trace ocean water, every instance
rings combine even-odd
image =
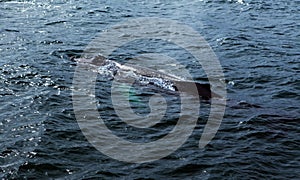
[[[299,126],[300,106],[300,1],[226,0],[197,0],[176,2],[166,1],[109,1],[41,1],[37,0],[25,1],[0,0],[0,143],[0,175],[1,179],[159,179],[298,179],[300,175],[300,131]],[[74,74],[77,65],[71,58],[81,56],[86,48],[96,35],[117,24],[137,17],[156,17],[175,20],[192,28],[203,36],[217,56],[224,71],[228,99],[224,117],[215,137],[205,148],[199,150],[198,143],[209,113],[210,103],[201,103],[201,110],[195,129],[185,143],[170,155],[156,161],[143,163],[129,163],[116,160],[98,151],[83,134],[75,118],[72,96]],[[112,53],[110,58],[120,63],[124,63],[146,53],[158,53],[152,56],[146,55],[145,62],[133,61],[147,64],[147,67],[159,69],[163,66],[167,73],[178,75],[186,68],[196,82],[208,82],[202,67],[196,65],[192,56],[173,44],[155,40],[128,43]],[[164,120],[150,129],[134,128],[121,122],[114,111],[109,97],[111,83],[97,76],[95,93],[98,104],[98,110],[108,126],[117,135],[127,140],[143,143],[156,140],[168,134],[176,124],[179,116],[178,97],[162,92],[157,92],[166,96],[168,107]],[[151,89],[136,87],[131,105],[135,113],[146,114],[151,111],[148,104],[150,96],[154,93]],[[166,55],[180,59],[181,65],[161,64],[161,59],[169,60]],[[105,48],[108,44],[102,43],[99,48]],[[164,56],[156,55],[163,52]]]

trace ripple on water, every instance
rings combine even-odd
[[[300,178],[299,165],[299,90],[299,1],[227,0],[210,1],[212,0],[180,2],[128,2],[62,1],[58,2],[37,0],[31,1],[2,1],[0,7],[1,14],[0,23],[4,27],[0,29],[0,104],[0,178],[7,179],[33,178],[102,179],[118,178],[125,179],[181,179],[185,178],[206,179],[296,179]],[[76,63],[70,57],[80,57],[87,44],[93,39],[96,34],[129,17],[144,17],[153,16],[174,19],[192,27],[203,35],[212,47],[224,68],[228,85],[228,97],[233,100],[228,103],[225,116],[218,132],[213,140],[203,149],[199,149],[197,145],[210,109],[203,104],[198,124],[192,135],[183,146],[169,156],[154,162],[139,164],[132,164],[116,161],[100,153],[86,140],[77,124],[73,113],[71,93],[72,79]],[[141,133],[149,135],[147,141],[162,136],[172,130],[179,109],[171,105],[169,123],[161,123],[145,132],[137,131],[133,135],[134,129],[124,128],[124,124],[117,122],[111,104],[99,104],[97,108],[102,108],[112,130],[119,130],[118,134],[129,139],[143,141]],[[115,59],[127,60],[126,55],[140,56],[147,48],[158,53],[166,51],[187,63],[183,68],[190,68],[198,80],[203,80],[203,72],[200,67],[188,63],[193,60],[189,55],[179,53],[172,47],[143,44],[137,46],[125,45],[121,51],[115,52]],[[132,106],[136,108],[142,107],[144,112],[148,112],[147,103],[147,94],[132,98]],[[99,82],[98,93],[99,99],[111,95],[105,84]],[[143,107],[138,102],[146,103]]]

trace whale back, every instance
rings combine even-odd
[[[79,63],[90,64],[90,65],[99,66],[103,66],[107,61],[107,60],[104,56],[98,55],[96,56],[95,56],[91,58],[83,58],[85,57],[79,58],[75,58],[74,60]]]
[[[155,84],[160,87],[169,87],[165,88],[174,91],[181,91],[186,92],[193,95],[197,95],[206,100],[210,99],[213,97],[221,97],[211,91],[210,84],[203,84],[191,81],[187,81],[179,77],[178,77],[147,68],[134,65],[122,65],[114,61],[108,59],[100,55],[91,58],[79,58],[75,59],[78,63],[82,63],[91,65],[97,68],[103,67],[108,71],[113,71],[111,75],[113,76],[117,74],[115,73],[123,74],[123,75],[129,72],[132,72],[142,79],[149,81],[148,84]],[[157,78],[157,82],[153,81]],[[166,83],[160,83],[164,81]]]

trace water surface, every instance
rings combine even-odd
[[[198,179],[256,179],[260,178],[273,179],[296,179],[300,177],[299,126],[299,101],[300,85],[299,81],[300,37],[300,1],[225,0],[176,2],[160,1],[121,2],[115,1],[0,1],[0,95],[1,99],[0,114],[0,177],[5,179],[18,178],[59,178],[72,179],[95,178],[107,179],[114,178],[137,179],[141,178],[158,179],[164,178],[173,179],[193,178]],[[190,26],[204,36],[218,57],[224,70],[228,91],[229,102],[220,128],[213,141],[203,149],[198,148],[198,142],[209,112],[209,105],[204,103],[199,117],[197,127],[184,145],[169,156],[155,162],[140,164],[130,164],[111,159],[95,149],[84,137],[76,121],[73,109],[71,89],[76,63],[69,59],[73,56],[79,57],[85,48],[92,40],[96,34],[117,23],[132,18],[149,16],[174,19]],[[98,78],[99,85],[96,90],[99,101],[104,101],[99,107],[112,128],[119,136],[138,142],[145,142],[157,139],[170,131],[178,118],[178,107],[174,105],[179,100],[175,97],[169,97],[171,107],[164,121],[146,132],[138,129],[124,129],[124,125],[118,120],[108,100],[100,98],[109,96],[109,83],[104,83]],[[188,68],[194,79],[200,82],[207,81],[202,69],[193,62],[193,57],[172,45],[151,41],[132,44],[120,49],[113,54],[111,58],[121,62],[139,57],[141,52],[164,53],[180,59]],[[139,100],[142,105],[133,100],[132,106],[139,107],[135,111],[148,113],[147,99],[151,92],[146,90]],[[170,73],[182,68],[182,66],[173,67],[170,62]],[[136,94],[143,93],[137,89]]]

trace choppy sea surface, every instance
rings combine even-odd
[[[240,0],[160,1],[84,1],[80,0],[60,1],[42,1],[38,0],[20,1],[0,0],[0,179],[7,179],[137,179],[298,179],[300,175],[300,79],[300,0],[287,1]],[[113,159],[98,151],[86,138],[80,129],[75,117],[72,101],[72,82],[77,65],[71,57],[79,57],[97,34],[118,23],[137,17],[156,17],[174,20],[191,27],[204,37],[218,58],[224,70],[228,100],[224,118],[214,139],[203,149],[199,149],[198,143],[209,113],[209,104],[203,103],[197,125],[192,134],[181,147],[168,156],[153,162],[137,164],[124,162]],[[153,141],[170,132],[178,119],[180,109],[175,104],[179,102],[177,96],[165,95],[170,107],[166,112],[165,119],[151,130],[133,129],[118,120],[110,100],[110,82],[98,77],[95,90],[100,114],[106,121],[108,127],[122,138],[136,142],[146,142]],[[180,59],[196,81],[203,82],[207,80],[200,66],[196,66],[192,57],[181,49],[164,42],[152,40],[131,43],[119,48],[110,58],[121,63],[147,53],[162,53]],[[136,113],[145,114],[149,113],[149,96],[153,95],[151,90],[136,87],[131,105]],[[171,72],[182,72],[182,66],[171,64],[159,64],[164,56],[157,55],[151,58],[151,65],[156,64],[155,68],[173,69]]]

